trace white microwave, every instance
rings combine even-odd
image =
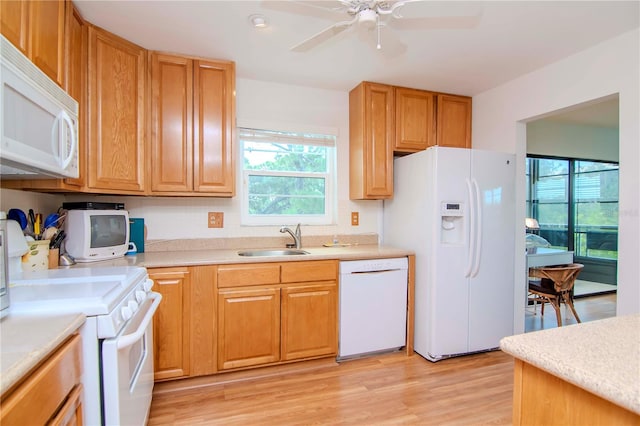
[[[70,254],[77,262],[91,262],[116,258],[124,256],[128,250],[129,240],[129,216],[127,210],[117,210],[80,209],[76,210],[68,210],[64,225],[66,236],[64,242],[66,253]]]
[[[77,178],[79,174],[78,167],[78,103],[26,57],[2,35],[0,42],[1,61],[0,82],[0,172],[2,179],[20,178],[65,177]]]

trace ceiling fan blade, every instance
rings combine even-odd
[[[316,1],[283,1],[263,0],[261,2],[261,6],[268,9],[289,13],[301,15],[334,20],[348,8],[343,2],[338,0]]]
[[[357,17],[350,21],[339,22],[324,30],[316,34],[296,45],[290,48],[290,51],[299,52],[304,52],[309,50],[313,48],[334,36],[344,31],[350,27],[353,23],[357,21]]]
[[[433,17],[392,19],[388,24],[395,29],[404,30],[417,30],[440,29],[466,29],[475,28],[480,23],[481,17],[480,15],[476,16],[449,16]]]
[[[482,15],[483,9],[482,2],[472,1],[441,1],[419,0],[402,0],[393,4],[387,13],[389,13],[395,18],[404,19],[458,17],[478,17]]]

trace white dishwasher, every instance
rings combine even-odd
[[[408,262],[407,258],[392,258],[390,259],[377,259],[340,262],[340,276],[339,319],[340,327],[338,360],[370,353],[393,350],[406,345],[407,295],[407,276]]]

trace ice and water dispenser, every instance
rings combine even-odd
[[[441,211],[440,215],[441,223],[441,243],[446,244],[464,244],[464,204],[460,202],[443,202],[441,206]]]

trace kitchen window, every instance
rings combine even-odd
[[[242,224],[247,225],[279,225],[300,223],[304,224],[325,225],[332,224],[334,220],[333,210],[335,195],[335,153],[336,137],[333,135],[240,128],[238,132],[241,152],[242,174]]]

